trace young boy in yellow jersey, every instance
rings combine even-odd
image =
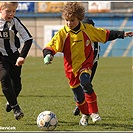
[[[115,31],[105,29],[101,28],[96,28],[90,24],[83,24],[81,21],[84,19],[85,11],[84,5],[83,7],[80,2],[66,2],[62,10],[62,17],[64,18],[65,22],[65,26],[58,31],[51,40],[44,48],[43,51],[44,62],[46,65],[51,64],[55,54],[58,52],[62,52],[64,56],[64,68],[66,75],[67,79],[68,77],[70,87],[74,95],[75,102],[79,109],[82,114],[82,118],[80,120],[79,124],[85,126],[89,125],[88,124],[89,115],[92,119],[100,118],[100,117],[98,113],[97,101],[97,97],[90,83],[91,70],[93,65],[94,57],[94,51],[92,47],[93,42],[98,42],[105,43],[108,41],[113,40],[117,38],[123,38],[129,36],[133,36],[133,32]]]
[[[92,72],[91,71],[90,81],[91,87],[93,87],[92,82],[94,75],[95,75],[98,64],[100,50],[100,46],[98,42],[94,42],[93,46],[94,52],[94,57],[93,66],[91,70]],[[82,22],[85,23],[92,24],[94,27],[95,24],[93,20],[89,19],[89,17],[85,17]],[[101,120],[101,117],[100,116],[96,114],[95,114],[95,118],[92,114],[91,116],[94,123],[95,122]],[[74,115],[76,116],[80,114],[80,109],[79,111],[78,106],[76,106],[73,112]],[[97,115],[97,118],[96,116]]]

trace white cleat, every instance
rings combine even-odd
[[[92,120],[94,123],[102,120],[101,119],[101,118],[98,113],[92,113],[90,116]]]
[[[85,126],[89,125],[88,124],[89,115],[85,115],[83,114],[81,119],[80,120],[79,125]]]

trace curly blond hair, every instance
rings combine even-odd
[[[85,13],[85,9],[83,5],[82,6],[81,2],[66,2],[65,6],[64,4],[62,11],[61,9],[62,15],[63,18],[67,18],[76,17],[81,21],[84,19]]]

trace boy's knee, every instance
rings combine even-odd
[[[10,78],[9,74],[5,71],[3,71],[0,77],[1,84],[5,84],[5,85],[9,83],[10,82]]]
[[[90,82],[90,74],[88,73],[82,73],[80,77],[80,82],[83,89],[85,93],[86,93],[90,94],[94,91]]]
[[[85,72],[81,74],[79,78],[80,80],[81,85],[84,86],[85,86],[85,85],[90,83],[90,74],[89,73],[85,73]]]

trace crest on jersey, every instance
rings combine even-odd
[[[86,40],[86,45],[87,47],[90,43],[90,40]]]

